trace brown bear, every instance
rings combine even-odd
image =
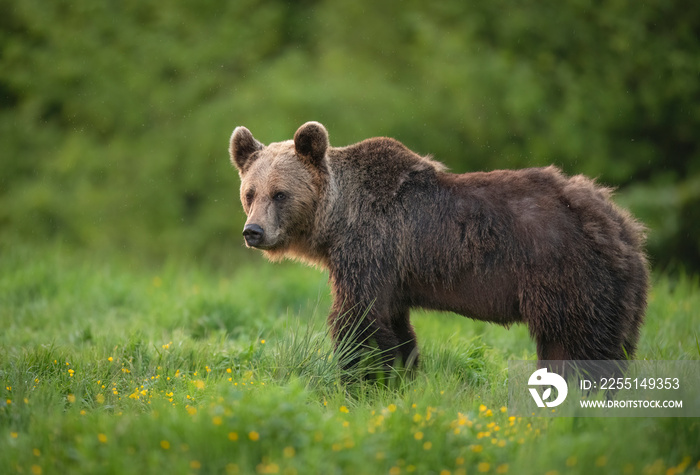
[[[259,249],[272,261],[287,257],[328,269],[334,299],[329,321],[334,342],[372,339],[380,349],[410,367],[417,363],[416,336],[408,318],[412,307],[454,312],[468,317],[507,325],[523,321],[536,342],[538,360],[622,360],[633,356],[645,310],[649,273],[644,252],[644,227],[610,200],[611,191],[582,176],[567,177],[556,167],[450,174],[442,164],[417,154],[392,138],[373,138],[345,147],[330,147],[327,130],[318,122],[309,122],[298,128],[293,140],[263,146],[245,127],[236,127],[230,141],[230,156],[241,177],[240,196],[247,218],[243,232],[246,246]]]

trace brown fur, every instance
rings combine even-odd
[[[324,126],[311,121],[297,130],[294,140],[262,146],[245,128],[238,127],[232,136],[230,152],[241,178],[241,198],[248,218],[246,225],[259,225],[264,231],[264,240],[257,246],[271,259],[290,257],[329,269],[334,299],[329,321],[336,342],[346,338],[349,326],[360,325],[359,339],[372,338],[381,349],[398,357],[409,366],[417,361],[416,337],[409,321],[409,309],[415,307],[451,311],[473,318],[508,325],[515,322],[525,323],[536,342],[539,360],[601,360],[630,358],[634,353],[646,306],[648,268],[643,249],[644,227],[610,201],[611,191],[582,176],[566,177],[555,167],[458,174],[445,173],[443,165],[418,155],[391,138],[374,138],[343,148],[330,147]],[[367,319],[358,320],[368,310]]]

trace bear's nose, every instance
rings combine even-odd
[[[246,244],[250,247],[254,247],[260,244],[263,240],[264,235],[264,231],[259,225],[255,224],[249,224],[244,227],[243,234]]]

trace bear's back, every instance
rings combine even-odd
[[[411,181],[435,181],[437,173],[446,169],[443,164],[417,154],[395,139],[384,137],[377,137],[368,139],[350,146],[330,149],[328,155],[329,165],[339,186],[346,192],[356,193],[356,198],[373,201],[378,204],[382,202],[388,203],[396,197],[402,186]]]

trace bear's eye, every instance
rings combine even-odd
[[[250,205],[252,202],[254,198],[255,193],[253,190],[249,190],[246,194],[245,196],[246,204]]]
[[[278,192],[273,195],[273,200],[276,201],[280,202],[286,200],[287,198],[287,194],[283,192]]]

